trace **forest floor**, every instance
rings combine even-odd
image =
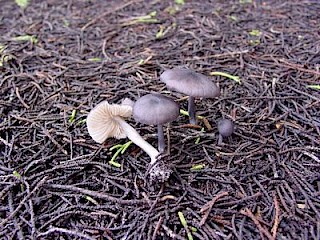
[[[1,1],[0,17],[0,239],[260,239],[320,239],[320,2],[315,0],[259,1],[251,0],[173,1],[145,1],[141,0],[123,1],[82,0],[77,1],[47,0],[32,0],[24,10],[12,0]],[[103,100],[118,104],[125,97],[135,100],[148,93],[157,92],[175,99],[183,110],[187,109],[186,95],[168,89],[159,79],[161,72],[178,66],[187,67],[205,75],[220,86],[221,94],[217,99],[196,99],[197,113],[208,121],[199,120],[198,126],[188,126],[188,119],[184,114],[165,128],[170,152],[166,162],[173,172],[166,182],[149,182],[147,175],[150,158],[133,143],[116,158],[120,168],[109,163],[116,150],[110,151],[111,146],[128,143],[128,139],[109,139],[103,144],[95,143],[89,135],[85,124],[86,116],[93,107]],[[156,127],[137,123],[132,118],[127,120],[153,147],[157,145]],[[222,118],[232,119],[236,125],[235,133],[218,144],[217,121]],[[233,79],[212,73],[221,72],[238,77]]]

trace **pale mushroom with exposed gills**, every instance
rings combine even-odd
[[[121,105],[117,104],[109,104],[108,101],[103,101],[90,111],[87,118],[87,128],[89,133],[93,140],[99,143],[103,143],[107,138],[113,137],[119,139],[128,137],[131,141],[142,149],[150,156],[151,160],[150,164],[154,164],[157,160],[158,155],[160,154],[157,149],[156,149],[141,137],[137,131],[122,118],[129,118],[132,114],[132,103],[124,104]]]

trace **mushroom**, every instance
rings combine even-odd
[[[122,98],[121,105],[126,105],[131,107],[132,108],[134,104],[134,100],[133,102],[132,100],[128,98],[124,98],[123,100]]]
[[[209,78],[203,74],[197,73],[189,69],[176,68],[164,71],[160,76],[160,80],[165,83],[168,89],[177,91],[185,94],[189,96],[188,101],[188,111],[190,118],[190,124],[196,124],[195,105],[195,101],[194,103],[196,97],[210,98],[214,98],[220,96],[220,89],[216,84],[209,80]]]
[[[169,98],[160,94],[147,94],[136,101],[133,107],[133,116],[136,121],[144,124],[153,125],[157,125],[158,139],[158,149],[160,153],[163,153],[165,148],[164,134],[163,131],[163,124],[168,123],[176,119],[179,115],[179,106],[176,102]]]
[[[219,134],[218,145],[222,143],[223,137],[228,137],[232,135],[234,131],[234,125],[233,121],[232,121],[228,119],[222,119],[218,121],[218,130]]]
[[[150,164],[154,164],[157,160],[158,155],[160,154],[157,149],[156,149],[141,137],[138,132],[122,118],[129,118],[132,114],[132,106],[125,104],[121,105],[117,104],[110,104],[106,101],[103,101],[90,111],[87,117],[87,128],[89,133],[93,140],[99,143],[103,143],[107,138],[112,137],[118,139],[127,137],[134,143],[141,148],[150,156],[151,160]]]

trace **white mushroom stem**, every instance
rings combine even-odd
[[[151,160],[150,164],[152,165],[153,164],[157,161],[157,156],[160,154],[158,150],[153,147],[153,146],[143,139],[139,133],[130,125],[124,120],[120,117],[114,117],[114,120],[116,120],[122,128],[125,133],[127,136],[131,141],[142,149],[150,156]]]

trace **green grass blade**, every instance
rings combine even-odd
[[[308,85],[305,87],[317,90],[320,90],[320,85]]]
[[[240,84],[241,84],[241,81],[239,77],[237,76],[236,76],[223,72],[215,71],[217,72],[211,72],[210,75],[219,76],[227,77],[228,78],[235,81],[236,82]]]
[[[122,155],[132,143],[132,141],[129,141],[123,145],[121,152]]]
[[[113,151],[115,149],[121,148],[122,150],[123,145],[122,144],[118,144],[113,146],[109,149],[109,151]]]
[[[32,35],[24,35],[20,36],[14,37],[11,39],[14,41],[30,41],[35,44],[39,41],[38,40],[36,36]]]
[[[193,165],[190,170],[202,170],[205,166],[205,164],[196,164],[198,165]]]
[[[189,113],[186,111],[182,109],[180,109],[180,114],[184,116],[189,116]],[[205,117],[197,115],[196,117],[201,120],[202,119]]]
[[[108,163],[113,166],[117,168],[121,168],[121,164],[117,162],[113,161],[110,160]]]
[[[72,110],[71,116],[70,116],[68,121],[70,122],[68,123],[73,123],[75,120],[76,115],[77,111],[78,110],[73,109],[75,110]]]
[[[179,219],[183,227],[187,227],[187,223],[185,218],[182,212],[179,211],[178,213]]]
[[[15,0],[15,2],[19,7],[24,9],[25,8],[29,5],[29,0]]]

